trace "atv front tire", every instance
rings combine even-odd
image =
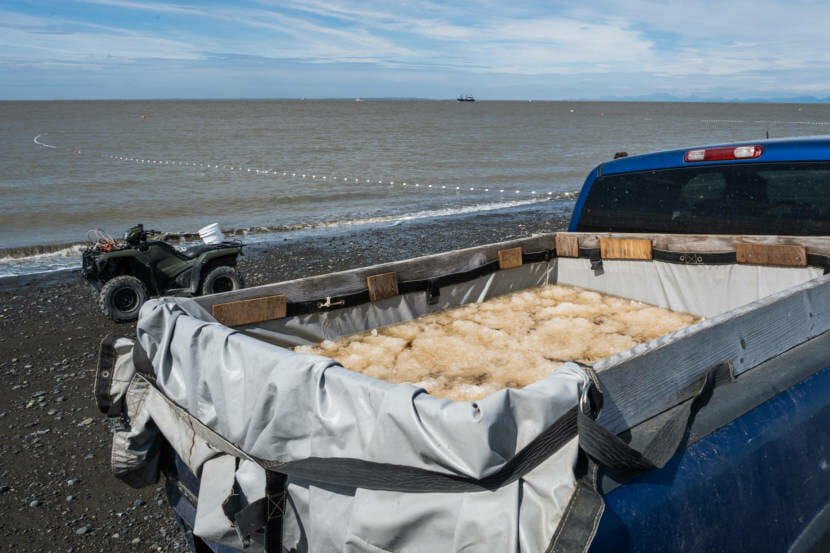
[[[101,289],[98,302],[103,313],[116,322],[125,322],[132,321],[138,318],[139,310],[148,297],[147,288],[141,280],[128,274],[111,278]]]
[[[213,268],[209,271],[204,279],[201,290],[201,295],[207,295],[238,290],[243,287],[242,277],[234,267],[224,265]]]

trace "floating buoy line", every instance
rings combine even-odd
[[[771,124],[794,125],[830,126],[830,122],[826,121],[788,121],[766,120],[744,120],[722,119],[702,119],[701,122],[704,123],[739,124]]]
[[[320,183],[352,183],[375,184],[412,190],[451,192],[472,192],[490,194],[497,194],[503,197],[515,197],[525,194],[541,201],[555,199],[575,199],[578,192],[556,193],[552,191],[523,191],[519,189],[487,186],[465,186],[443,185],[408,181],[349,176],[339,176],[283,169],[266,169],[251,167],[240,164],[231,164],[207,163],[190,160],[168,160],[134,157],[126,155],[108,154],[97,154],[97,157],[143,166],[188,167],[198,169],[235,172],[247,174],[297,178]],[[33,138],[35,144],[52,149],[65,150],[81,155],[81,150],[62,148],[42,142],[40,138],[44,135],[40,134]]]

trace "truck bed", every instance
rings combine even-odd
[[[818,358],[791,371],[769,369],[830,331],[830,281],[824,274],[830,242],[827,238],[722,236],[714,237],[559,233],[194,299],[162,299],[144,307],[130,355],[140,368],[124,401],[133,407],[131,436],[144,436],[148,428],[137,426],[142,414],[152,419],[174,461],[167,477],[176,480],[177,462],[200,480],[193,530],[204,542],[242,549],[246,535],[231,521],[259,502],[283,497],[283,516],[265,518],[261,550],[268,550],[270,538],[288,549],[377,551],[461,549],[461,540],[472,550],[569,551],[569,544],[590,542],[600,520],[598,543],[611,543],[635,526],[657,540],[629,541],[691,551],[704,540],[670,541],[642,518],[636,476],[599,453],[588,462],[581,452],[590,443],[577,420],[593,424],[648,460],[651,441],[671,434],[680,450],[639,476],[672,483],[672,493],[683,494],[694,473],[672,481],[676,463],[692,453],[702,476],[744,461],[693,453],[766,404],[800,383],[819,376],[826,365]],[[451,401],[429,395],[411,384],[392,384],[349,371],[327,357],[302,354],[291,349],[372,330],[551,283],[575,286],[706,317],[701,322],[582,366],[566,363],[538,382],[493,392],[476,401]],[[802,507],[805,514],[788,521],[785,541],[800,534],[821,508],[826,485]],[[689,508],[685,525],[691,532],[706,526],[709,511]],[[752,466],[756,449],[735,444],[730,451]],[[824,482],[821,465],[807,465],[801,477]],[[737,493],[754,479],[735,479],[730,490],[719,486],[718,493]],[[659,503],[678,497],[656,495],[651,517],[667,512]],[[771,509],[758,524],[771,529],[781,524]],[[238,510],[221,503],[232,492],[241,497]],[[209,516],[224,511],[229,525]],[[751,431],[764,436],[766,422]],[[116,371],[118,361],[98,371]]]

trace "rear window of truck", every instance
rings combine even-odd
[[[788,163],[750,163],[698,166],[608,175],[599,177],[593,182],[577,224],[577,231],[600,232],[637,232],[710,234],[830,235],[830,162],[792,162]]]

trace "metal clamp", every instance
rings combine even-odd
[[[592,385],[592,381],[590,379],[585,385],[582,390],[580,395],[579,404],[579,408],[582,413],[589,416],[593,414],[593,408],[588,394],[590,389]]]
[[[693,254],[682,254],[679,256],[679,260],[681,263],[692,264],[702,264],[703,260],[702,256]]]
[[[603,403],[602,387],[600,385],[597,375],[592,366],[579,364],[587,374],[589,378],[582,390],[580,395],[579,408],[582,413],[589,416],[594,417],[602,407]]]
[[[331,301],[331,297],[327,295],[325,302],[318,302],[317,307],[320,309],[333,307],[338,306],[345,305],[345,300],[341,299],[334,302]]]

